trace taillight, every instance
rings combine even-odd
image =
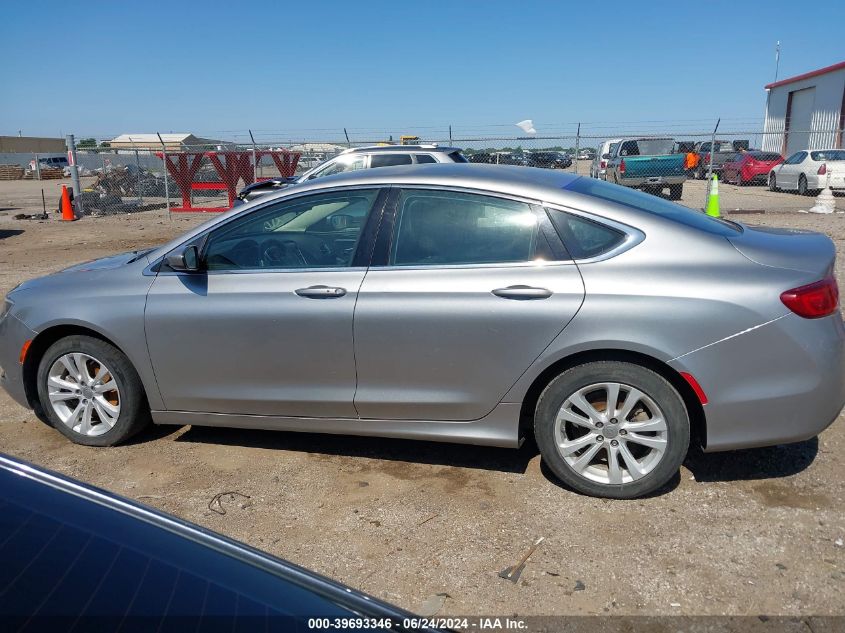
[[[622,159],[619,165],[619,169],[618,170],[620,174],[624,174],[626,170],[626,167],[624,159]]]
[[[827,316],[833,313],[838,309],[839,301],[839,294],[837,282],[833,275],[831,275],[822,280],[783,292],[780,296],[781,301],[794,313],[804,318],[819,318]]]
[[[601,160],[603,161],[600,161],[600,167],[601,169],[605,169],[607,165],[607,163],[605,160]]]
[[[710,160],[710,154],[709,152],[705,154],[704,158],[704,162],[709,162]]]
[[[828,172],[827,171],[826,163],[823,163],[818,169],[817,174],[820,175],[824,175]]]

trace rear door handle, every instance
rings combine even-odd
[[[522,285],[516,285],[492,290],[492,294],[502,298],[518,300],[524,300],[545,299],[552,296],[553,292],[547,289],[538,287],[533,287]]]
[[[299,296],[307,298],[322,299],[338,298],[344,296],[346,293],[346,289],[339,287],[330,287],[322,285],[308,287],[295,290],[295,293]]]

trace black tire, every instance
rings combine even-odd
[[[769,190],[773,192],[775,192],[779,191],[778,186],[777,188],[776,175],[772,172],[769,177]]]
[[[689,416],[683,400],[675,388],[664,378],[655,372],[633,363],[614,361],[596,361],[571,368],[554,379],[541,394],[536,408],[534,424],[535,436],[544,463],[566,485],[576,491],[590,496],[619,499],[632,499],[654,492],[666,484],[678,471],[688,451],[690,436]],[[662,457],[652,470],[640,478],[621,484],[600,483],[586,478],[574,470],[559,453],[555,436],[555,421],[559,411],[570,396],[586,386],[609,381],[616,382],[636,388],[652,399],[662,411],[666,422],[667,442]]]
[[[51,425],[75,443],[90,446],[112,446],[122,443],[145,428],[150,422],[149,409],[142,383],[136,371],[125,355],[115,347],[99,339],[81,335],[74,335],[59,340],[48,348],[40,362],[37,374],[37,387],[40,404]],[[51,367],[62,355],[79,352],[99,360],[111,370],[112,377],[116,381],[120,395],[120,411],[113,427],[106,432],[96,436],[85,435],[75,431],[61,421],[50,402],[47,387],[48,373]]]
[[[803,173],[799,177],[797,185],[797,191],[799,195],[805,196],[809,194],[806,177]]]
[[[671,185],[669,188],[670,193],[669,194],[669,200],[679,200],[682,198],[683,188],[683,184],[679,184],[677,185]]]

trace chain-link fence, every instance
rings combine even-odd
[[[228,133],[227,140],[197,142],[196,136],[146,135],[116,139],[86,139],[76,147],[81,192],[75,204],[82,214],[97,216],[165,208],[168,212],[220,212],[232,207],[242,187],[266,179],[289,181],[353,148],[393,144],[401,153],[403,144],[458,147],[468,162],[563,170],[643,190],[698,210],[705,208],[714,173],[724,185],[719,189],[722,209],[729,212],[785,211],[806,209],[813,204],[796,193],[813,193],[822,187],[845,188],[840,175],[820,174],[818,161],[807,160],[808,173],[803,174],[784,161],[804,149],[821,150],[830,148],[796,146],[812,139],[823,139],[835,146],[844,144],[842,129],[762,133],[762,125],[732,126],[706,130],[679,123],[574,126],[569,131],[551,127],[551,133],[508,135],[504,126],[491,126],[483,130],[454,130],[450,128],[421,128],[405,135],[367,131],[341,131],[341,135],[320,131],[299,138],[273,133],[258,134]],[[45,173],[46,164],[37,171],[30,162],[22,171],[34,178]],[[790,177],[771,179],[783,169]],[[845,198],[837,197],[837,205],[845,210]],[[7,156],[0,155],[0,163],[12,164]],[[10,166],[8,172],[14,176],[21,170]],[[408,146],[407,154],[417,153]]]

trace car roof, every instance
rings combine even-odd
[[[332,186],[362,185],[377,184],[383,186],[405,184],[412,185],[416,184],[423,185],[434,184],[464,187],[494,191],[511,191],[525,187],[536,188],[550,188],[558,191],[580,176],[565,172],[517,166],[491,165],[464,163],[441,163],[437,164],[409,165],[384,167],[375,169],[359,170],[328,176],[296,186],[301,191],[307,188],[326,188]]]
[[[449,153],[455,151],[461,151],[461,148],[453,147],[442,147],[432,144],[419,144],[417,145],[385,145],[350,148],[343,151],[342,154],[359,153],[365,153],[398,152],[417,151],[440,152]]]

